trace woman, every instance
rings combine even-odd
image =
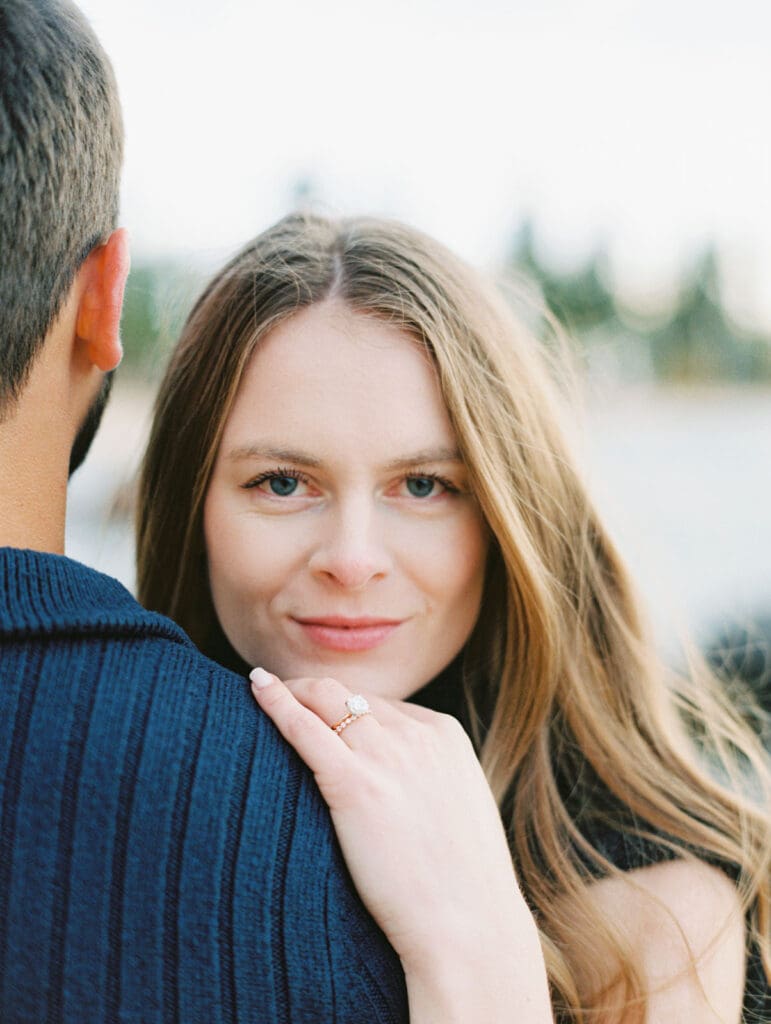
[[[207,654],[238,670],[261,666],[253,675],[255,698],[316,773],[355,882],[404,963],[413,1022],[465,1020],[738,1021],[743,1001],[745,929],[753,944],[746,1011],[762,1013],[762,962],[769,973],[767,772],[761,751],[701,670],[677,680],[656,661],[625,572],[589,501],[559,427],[560,405],[537,345],[493,291],[437,244],[402,226],[378,221],[289,217],[256,239],[214,279],[193,309],[162,386],[142,478],[138,540],[140,599],[176,619]]]

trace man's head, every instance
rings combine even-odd
[[[93,249],[108,239],[117,221],[122,153],[122,120],[110,62],[81,13],[67,0],[0,0],[0,422],[10,413],[28,379],[33,364],[70,291],[76,275]]]

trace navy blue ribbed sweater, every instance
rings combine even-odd
[[[174,623],[142,609],[118,582],[62,557],[0,548],[0,1021],[4,1023],[105,1022],[227,1024],[407,1022],[406,991],[397,958],[358,900],[341,859],[328,816],[311,776],[252,701],[247,682],[203,658]]]

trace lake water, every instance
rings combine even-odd
[[[741,621],[750,614],[771,613],[771,390],[680,390],[645,388],[609,392],[591,399],[581,446],[591,486],[607,523],[641,585],[656,626],[665,644],[680,624],[702,633],[725,621]],[[67,542],[69,555],[121,579],[131,589],[134,584],[133,551],[130,529],[125,515],[109,515],[112,505],[125,506],[149,421],[149,398],[145,392],[120,382],[91,455],[71,484]]]

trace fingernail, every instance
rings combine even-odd
[[[255,667],[250,673],[249,677],[255,689],[262,689],[274,682],[275,677],[260,667]]]

